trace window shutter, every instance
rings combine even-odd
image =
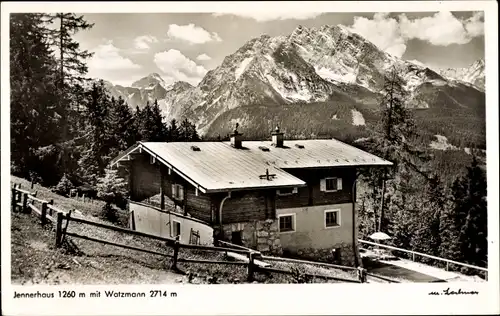
[[[321,179],[320,182],[320,191],[326,191],[326,179]]]
[[[179,198],[180,200],[184,200],[184,195],[183,186],[179,185]]]
[[[342,178],[337,178],[337,190],[342,190]]]

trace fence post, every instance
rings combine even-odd
[[[61,244],[62,228],[63,214],[62,212],[57,212],[57,216],[56,233],[56,248],[58,248],[62,245]]]
[[[367,273],[366,269],[362,268],[363,267],[359,267],[357,268],[357,272],[358,278],[360,283],[366,283]]]
[[[179,248],[179,236],[176,236],[176,239],[174,243],[174,251],[173,260],[172,264],[171,269],[176,270],[178,270],[177,265],[178,256]]]
[[[248,282],[253,282],[254,280],[255,265],[254,262],[255,254],[253,251],[249,251],[249,256],[248,273]]]
[[[47,202],[42,202],[41,209],[41,223],[42,225],[46,224],[47,205]]]
[[[23,193],[22,211],[24,213],[28,213],[27,200],[28,202],[28,195],[27,193]]]
[[[17,194],[16,187],[15,185],[13,189],[12,187],[12,207],[13,211],[16,211],[17,205]]]
[[[449,262],[446,262],[446,271],[450,270],[449,269]]]
[[[412,253],[412,261],[415,261],[415,253]]]

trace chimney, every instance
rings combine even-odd
[[[236,127],[233,133],[233,134],[230,135],[231,146],[237,149],[241,149],[242,147],[242,134],[237,131],[239,125],[240,124],[236,123]]]
[[[275,131],[272,132],[272,142],[273,146],[278,147],[283,147],[283,142],[284,142],[283,138],[284,135],[280,130],[278,125],[275,130]]]

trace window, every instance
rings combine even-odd
[[[295,215],[293,214],[281,215],[279,217],[279,231],[282,232],[291,232],[295,231]]]
[[[242,238],[242,231],[234,231],[233,233],[232,231],[231,242],[232,243],[236,245],[243,245]]]
[[[336,227],[340,226],[340,210],[325,210],[325,228],[334,227]]]
[[[277,190],[277,195],[282,196],[290,195],[295,194],[299,191],[298,190],[295,186],[294,188],[285,188]]]
[[[330,177],[332,178],[327,178],[321,179],[320,188],[321,191],[328,192],[334,192],[342,190],[342,178]]]
[[[184,190],[182,185],[178,184],[172,184],[172,197],[175,199],[179,200],[183,200],[184,198]]]
[[[181,223],[177,221],[174,220],[173,223],[172,228],[173,226],[173,236],[175,239],[178,235],[180,240],[181,230]]]

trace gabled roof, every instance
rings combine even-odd
[[[285,148],[279,148],[273,147],[270,141],[243,141],[243,149],[236,149],[226,142],[146,142],[137,144],[115,158],[111,164],[115,164],[135,151],[144,151],[149,154],[181,176],[204,193],[221,192],[237,190],[292,187],[305,186],[305,182],[287,172],[287,168],[315,168],[357,166],[388,166],[393,164],[376,156],[336,140],[313,140],[285,141]],[[262,177],[267,173],[274,176],[270,178]],[[200,150],[193,150],[192,146],[196,147]]]

